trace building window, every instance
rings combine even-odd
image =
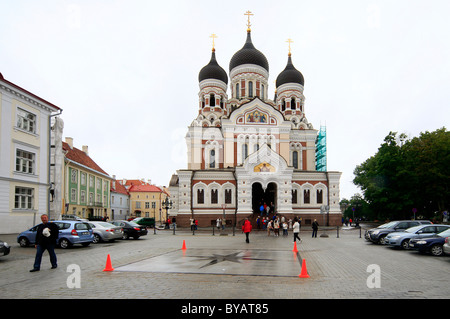
[[[211,150],[210,153],[210,162],[209,167],[211,168],[215,168],[215,150]]]
[[[292,204],[297,204],[297,191],[298,190],[294,189],[292,191]]]
[[[286,103],[284,98],[282,101],[282,107],[281,105],[282,111],[285,111],[286,107]]]
[[[236,94],[236,99],[239,99],[239,83],[237,83],[236,85],[235,96]]]
[[[248,146],[247,144],[243,144],[242,147],[242,162],[244,162],[248,155]]]
[[[296,109],[296,99],[293,97],[291,100],[291,109],[294,110]]]
[[[232,202],[232,190],[230,189],[226,189],[225,192],[225,204],[231,204]]]
[[[305,204],[309,204],[310,202],[310,191],[311,190],[308,189],[304,190],[304,202]]]
[[[216,189],[212,189],[211,192],[211,204],[218,204],[218,190]]]
[[[72,203],[76,203],[77,199],[77,190],[74,188],[72,188],[71,191],[71,201]]]
[[[77,176],[78,171],[74,169],[72,169],[71,172],[71,183],[77,183]]]
[[[18,128],[31,133],[36,133],[36,115],[33,114],[19,108],[17,111],[17,128]]]
[[[81,173],[80,175],[81,185],[86,186],[86,173]]]
[[[197,192],[197,204],[204,204],[204,190],[202,189],[198,189]]]
[[[317,192],[317,204],[322,204],[323,202],[323,191],[320,189],[318,189]]]
[[[261,94],[261,99],[264,100],[264,86],[265,85],[261,84],[261,91],[260,96]]]
[[[293,161],[293,167],[296,169],[298,169],[298,151],[293,151],[292,155]]]
[[[253,82],[250,81],[248,84],[249,94],[248,94],[251,99],[253,96]]]
[[[210,107],[214,107],[215,105],[215,96],[214,94],[210,94],[210,99],[209,103]]]
[[[150,202],[145,202],[145,209],[149,209],[150,207]]]
[[[35,170],[34,171],[35,161],[35,155],[36,154],[18,149],[16,151],[16,171],[29,174],[33,174]]]
[[[18,209],[33,209],[34,191],[34,189],[32,188],[19,187],[15,187],[15,208]]]

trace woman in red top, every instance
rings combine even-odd
[[[242,227],[242,231],[245,233],[246,237],[246,242],[249,243],[249,234],[251,231],[252,230],[252,226],[248,218],[246,218]]]

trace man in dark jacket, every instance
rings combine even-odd
[[[41,217],[42,224],[38,225],[36,235],[36,244],[35,246],[37,250],[33,269],[29,271],[32,272],[39,271],[41,263],[42,256],[45,250],[47,250],[50,256],[50,261],[52,266],[51,269],[57,268],[57,258],[54,249],[56,245],[57,239],[59,234],[59,230],[58,226],[54,223],[48,221],[48,216],[44,214]]]
[[[316,238],[317,237],[318,227],[319,225],[316,219],[314,219],[314,222],[312,224],[312,229],[313,229],[312,233],[312,237]]]

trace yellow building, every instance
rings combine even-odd
[[[155,222],[160,224],[167,220],[167,213],[162,203],[169,195],[165,189],[157,186],[156,186],[142,180],[124,180],[120,182],[127,188],[130,198],[130,209],[131,217],[150,217],[155,218]]]

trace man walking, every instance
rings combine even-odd
[[[319,225],[316,219],[314,219],[314,222],[312,224],[312,230],[313,228],[312,234],[313,239],[315,237],[316,239],[317,235],[318,227]]]
[[[56,245],[57,239],[59,234],[59,230],[58,226],[54,223],[48,221],[48,215],[44,214],[41,217],[42,224],[38,225],[36,235],[36,242],[35,246],[37,250],[36,251],[34,266],[30,271],[31,272],[39,271],[41,263],[42,256],[45,250],[47,250],[50,256],[50,261],[52,266],[51,269],[57,268],[57,258],[54,250]]]

